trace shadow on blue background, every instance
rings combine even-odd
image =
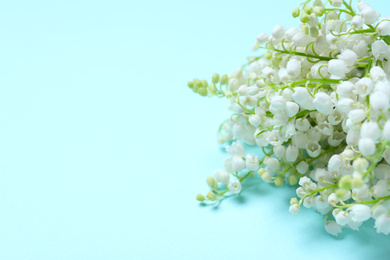
[[[207,193],[205,178],[222,165],[226,154],[221,152],[215,140],[215,133],[220,122],[229,116],[227,101],[197,97],[186,86],[186,82],[196,77],[209,78],[214,72],[227,73],[244,64],[257,34],[263,31],[270,32],[275,24],[298,25],[289,13],[300,3],[293,1],[151,1],[145,2],[123,1],[4,1],[0,6],[1,59],[0,132],[0,259],[217,259],[388,259],[390,237],[375,233],[371,223],[362,227],[360,232],[346,232],[336,239],[324,232],[323,217],[310,210],[302,210],[298,216],[288,214],[288,200],[294,193],[293,187],[277,189],[256,179],[246,183],[242,194],[225,200],[218,208],[200,206],[195,200],[196,193]],[[371,2],[385,15],[390,13],[387,3]]]

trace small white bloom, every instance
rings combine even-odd
[[[295,78],[299,76],[301,71],[302,66],[301,65],[302,62],[296,59],[290,59],[287,64],[286,70],[287,68],[287,73],[293,78]]]
[[[375,92],[370,95],[370,106],[375,110],[387,110],[389,107],[389,99],[386,94],[384,94],[380,92]]]
[[[229,156],[235,157],[233,156],[244,157],[245,155],[245,150],[243,146],[238,142],[233,142],[231,145],[226,147],[226,151],[231,155]]]
[[[390,120],[388,120],[384,125],[383,129],[383,133],[382,134],[384,139],[388,141],[390,141]]]
[[[366,7],[361,11],[361,15],[363,18],[365,23],[368,24],[372,24],[376,22],[380,16],[379,12],[378,12],[374,9],[371,7]]]
[[[265,33],[260,33],[257,37],[257,41],[261,44],[267,42],[269,38],[269,37],[270,36]]]
[[[378,66],[375,66],[370,69],[370,73],[371,77],[375,82],[380,81],[387,79],[386,73],[385,72],[382,68]]]
[[[309,166],[305,161],[301,161],[296,167],[297,172],[301,174],[304,174],[308,171],[309,167]]]
[[[229,84],[228,86],[230,91],[235,92],[239,89],[240,86],[238,80],[236,78],[232,78],[231,80],[230,78]]]
[[[298,131],[306,132],[310,127],[311,126],[308,120],[306,118],[304,119],[300,119],[296,120],[295,125],[295,126]]]
[[[377,205],[373,211],[372,216],[375,219],[379,218],[382,215],[387,213],[388,209],[382,205],[378,205],[378,207]]]
[[[324,135],[328,136],[332,136],[334,133],[334,128],[330,123],[326,122],[321,122],[320,124],[319,122],[316,128]]]
[[[251,153],[246,156],[246,168],[251,171],[254,171],[258,169],[259,167],[259,161],[258,157],[254,154],[251,154]]]
[[[328,221],[325,226],[325,230],[330,234],[336,236],[340,233],[342,232],[342,227],[334,221]]]
[[[333,75],[340,78],[344,78],[346,73],[348,72],[347,66],[343,60],[335,59],[333,59],[329,61],[328,66],[328,72]]]
[[[326,195],[319,195],[315,197],[315,205],[316,209],[320,210],[327,209],[325,208],[329,207],[328,196]]]
[[[379,35],[384,36],[390,35],[390,21],[383,21],[379,23],[377,27],[377,31],[379,32]]]
[[[362,222],[368,220],[371,216],[371,209],[369,206],[361,204],[355,204],[357,205],[353,205],[350,209],[350,214],[352,221],[358,222]]]
[[[335,154],[329,159],[328,166],[329,170],[334,171],[339,171],[345,162],[345,161],[342,157],[342,156]]]
[[[390,195],[389,186],[387,180],[379,180],[372,188],[372,192],[375,196],[376,197],[382,197]]]
[[[353,100],[349,98],[341,98],[338,102],[336,106],[339,111],[340,112],[344,114],[348,114],[353,108],[354,100]]]
[[[277,145],[279,146],[274,146],[273,149],[275,156],[279,158],[280,159],[281,159],[285,156],[286,148],[284,145]]]
[[[383,214],[377,218],[375,222],[375,226],[377,230],[377,233],[384,233],[382,234],[388,235],[390,232],[390,215],[386,214]]]
[[[325,115],[328,115],[332,113],[333,109],[333,103],[329,95],[323,92],[321,92],[316,94],[314,99],[313,102],[315,108],[321,113]]]
[[[297,147],[295,146],[289,145],[286,150],[286,160],[289,162],[295,162],[298,156],[299,152]]]
[[[351,24],[354,28],[358,29],[362,27],[364,23],[364,22],[363,18],[359,15],[355,15],[357,16],[354,16],[351,22]]]
[[[378,140],[381,136],[381,131],[377,123],[372,121],[370,122],[364,122],[361,127],[360,136],[363,138],[369,138],[374,140],[374,141]]]
[[[363,121],[366,117],[366,114],[364,110],[362,109],[357,109],[353,110],[348,113],[348,117],[352,122],[353,123],[359,123]]]
[[[314,158],[315,157],[319,156],[321,152],[321,147],[318,143],[318,142],[309,141],[305,147],[307,152],[309,156]]]
[[[255,127],[258,127],[262,122],[261,118],[257,115],[251,115],[249,118],[249,123]]]
[[[288,101],[285,106],[285,111],[288,116],[288,117],[292,117],[296,115],[298,113],[299,109],[299,105],[297,103]]]
[[[348,66],[353,66],[356,62],[358,58],[357,54],[353,51],[349,49],[345,49],[337,56],[340,60],[344,61],[344,63]]]
[[[342,210],[337,209],[333,211],[333,215],[338,225],[345,226],[350,221],[349,217],[350,217],[348,213]]]
[[[274,96],[271,100],[271,106],[274,108],[282,110],[284,109],[286,104],[286,100],[281,96],[277,95],[278,96]]]
[[[299,204],[294,204],[289,207],[289,211],[291,214],[295,214],[294,215],[299,213],[300,208]]]
[[[375,142],[370,138],[363,138],[359,140],[359,149],[363,156],[371,156],[375,154],[376,148]]]
[[[311,39],[311,37],[306,34],[302,32],[298,32],[297,35],[296,33],[292,39],[292,43],[293,42],[295,46],[300,47],[305,47],[310,43]]]
[[[364,77],[365,78],[361,78],[355,85],[355,93],[359,95],[363,98],[369,94],[370,93],[371,93],[374,87],[374,83],[370,78]]]
[[[219,182],[223,184],[228,184],[229,182],[229,174],[227,172],[220,170],[216,170],[214,173],[215,179]]]
[[[272,35],[275,39],[279,39],[283,38],[285,34],[285,30],[284,26],[278,24],[278,25],[275,26],[272,31]]]
[[[269,158],[266,163],[267,164],[267,168],[268,167],[273,171],[279,170],[280,166],[279,160],[278,160],[275,158]]]
[[[229,191],[234,194],[237,194],[241,192],[242,188],[241,182],[237,180],[230,182],[228,186]]]
[[[336,92],[339,96],[340,97],[344,97],[349,98],[353,97],[354,84],[348,81],[343,81],[342,83],[337,86]]]
[[[245,162],[242,157],[236,156],[235,155],[232,159],[232,168],[234,172],[239,172],[245,169]]]
[[[382,40],[376,40],[372,45],[372,53],[376,59],[381,60],[382,60],[389,57],[390,54],[389,51],[388,45]]]

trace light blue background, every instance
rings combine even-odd
[[[244,63],[257,34],[263,31],[269,32],[277,22],[289,26],[298,26],[289,13],[300,1],[146,1],[1,1],[0,10],[0,259],[239,259],[389,259],[389,237],[376,234],[369,224],[362,227],[360,232],[347,231],[335,239],[324,231],[323,217],[310,210],[302,210],[298,216],[288,214],[288,200],[295,193],[293,188],[278,189],[255,179],[246,183],[242,195],[224,200],[218,207],[201,207],[194,199],[198,192],[207,193],[205,178],[222,165],[225,154],[214,139],[217,127],[229,114],[226,101],[199,97],[186,88],[186,82],[196,77],[209,79],[213,72],[227,73]],[[390,14],[387,1],[371,1],[385,16]]]

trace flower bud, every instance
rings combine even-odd
[[[352,183],[351,185],[352,180],[352,176],[348,175],[343,176],[339,181],[338,184],[339,188],[341,188],[347,190],[351,190],[352,188]]]
[[[242,189],[241,182],[237,180],[235,181],[233,181],[229,183],[228,188],[231,193],[236,194],[240,193]]]
[[[292,13],[292,15],[295,19],[296,18],[300,15],[300,11],[299,7],[298,7],[294,9]]]
[[[275,185],[278,187],[282,187],[284,183],[284,179],[283,176],[280,176],[276,178],[275,181]]]
[[[270,174],[266,171],[264,171],[263,173],[262,171],[261,177],[264,182],[269,183],[272,181],[272,178]]]
[[[226,85],[227,84],[229,79],[228,80],[228,76],[224,74],[224,75],[221,76],[220,81],[221,86],[222,85]]]
[[[198,194],[197,193],[196,200],[201,201],[201,202],[205,200],[205,198],[202,194]]]
[[[212,77],[212,81],[215,85],[216,84],[219,82],[220,78],[219,74],[218,73],[214,73]]]
[[[217,183],[214,177],[208,176],[206,179],[206,181],[209,187],[212,188],[216,188],[217,184]]]
[[[298,184],[298,179],[296,175],[290,175],[288,179],[289,185],[293,186],[297,184]]]
[[[206,196],[207,199],[211,201],[215,201],[216,200],[216,196],[211,190]]]

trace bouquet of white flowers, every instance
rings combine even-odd
[[[230,100],[231,117],[220,125],[217,138],[221,143],[230,142],[226,149],[230,156],[224,163],[224,170],[216,170],[213,177],[206,177],[211,191],[205,196],[198,194],[196,200],[214,202],[229,192],[238,193],[242,190],[241,182],[258,172],[264,182],[273,183],[279,187],[286,183],[299,186],[296,190],[297,198],[291,198],[290,212],[297,215],[302,205],[325,215],[326,229],[330,234],[337,235],[345,226],[357,230],[364,221],[374,217],[377,233],[390,234],[390,80],[390,17],[383,17],[366,2],[359,2],[356,9],[352,7],[352,1],[328,0],[324,4],[319,0],[307,0],[292,12],[293,16],[300,18],[300,28],[285,29],[282,25],[276,25],[270,34],[260,33],[253,48],[266,50],[263,55],[250,57],[247,64],[228,75],[213,74],[211,82],[196,79],[187,84],[191,89],[202,96],[212,96],[225,97]],[[252,153],[246,154],[241,143],[260,146],[264,155],[263,159]]]

